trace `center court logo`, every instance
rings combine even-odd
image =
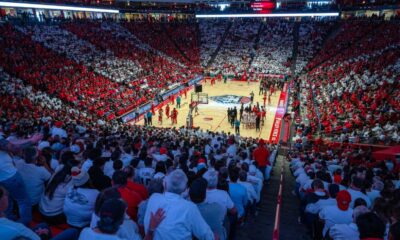
[[[233,95],[223,95],[219,96],[213,96],[208,98],[218,103],[225,104],[245,104],[250,103],[250,99],[249,97]]]

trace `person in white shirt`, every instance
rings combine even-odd
[[[192,183],[189,192],[190,200],[196,204],[200,212],[204,219],[210,227],[216,235],[217,233],[220,240],[225,240],[227,237],[226,231],[224,227],[224,220],[226,216],[224,215],[225,209],[217,203],[207,203],[205,202],[207,186],[207,181],[203,178],[196,178]]]
[[[201,215],[196,205],[193,203],[182,198],[181,194],[186,191],[188,178],[182,170],[178,169],[168,174],[165,178],[165,194],[160,194],[156,193],[151,196],[148,202],[144,220],[144,225],[146,232],[151,230],[150,221],[151,216],[156,213],[157,209],[163,209],[165,212],[165,218],[154,232],[154,239],[172,240],[177,239],[184,239],[191,240],[193,235],[200,240],[214,239],[214,235],[210,228]]]
[[[50,133],[53,136],[51,137],[58,136],[62,138],[67,138],[68,136],[67,132],[63,129],[62,128],[62,122],[58,122],[60,121],[56,122],[55,122],[53,127],[51,128]]]
[[[371,202],[368,196],[361,192],[361,188],[363,187],[363,181],[360,177],[354,176],[353,175],[352,180],[350,187],[347,191],[350,193],[352,201],[350,205],[351,209],[352,208],[354,207],[354,203],[358,198],[362,198],[367,203],[367,207],[370,208],[371,206]]]
[[[366,191],[366,194],[370,200],[371,203],[374,203],[376,198],[380,197],[382,195],[380,194],[384,187],[384,183],[380,180],[379,181],[378,177],[374,177],[372,187]]]
[[[152,159],[152,158],[147,157],[144,162],[145,162],[145,166],[144,168],[140,168],[138,172],[139,179],[141,183],[147,186],[148,184],[152,179],[155,171],[152,167],[153,160]]]
[[[125,151],[121,154],[120,158],[123,163],[124,168],[125,167],[131,164],[131,162],[133,159],[133,157],[131,153],[132,151],[130,146],[128,145],[129,146],[125,146],[123,150]]]
[[[83,171],[88,172],[89,170],[93,165],[93,160],[98,158],[101,157],[101,150],[94,148],[96,149],[93,149],[89,152],[88,159],[85,159],[87,160],[83,162],[82,167],[81,167]]]
[[[155,153],[152,155],[153,157],[156,162],[163,161],[163,162],[169,159],[169,156],[167,154],[167,149],[163,147],[162,146],[159,150],[159,153]]]
[[[337,202],[336,198],[337,194],[339,191],[339,186],[335,184],[330,184],[329,187],[329,198],[327,199],[321,199],[319,200],[315,203],[309,203],[306,207],[305,211],[312,214],[318,214],[324,207],[329,206],[336,206]]]
[[[99,191],[93,188],[88,174],[77,167],[73,167],[71,171],[73,186],[68,191],[64,203],[64,212],[68,224],[75,227],[80,228],[87,226],[90,222],[92,214],[94,211],[95,202]]]
[[[23,225],[23,224],[12,221],[6,218],[6,216],[5,212],[7,209],[9,205],[8,193],[6,189],[1,186],[0,187],[0,233],[1,239],[14,239],[22,236],[29,239],[36,240],[40,240],[40,237],[36,234],[30,229]]]
[[[71,171],[72,167],[78,166],[81,162],[75,160],[72,152],[65,152],[61,157],[63,164],[64,165],[60,165],[60,169],[53,175],[47,185],[39,203],[39,209],[45,221],[54,224],[60,224],[65,222],[65,216],[63,212],[64,201],[67,193],[68,189],[73,186],[71,175]]]
[[[322,209],[319,214],[319,218],[324,221],[323,236],[325,236],[329,229],[335,224],[348,224],[352,222],[352,215],[353,211],[350,207],[351,199],[352,201],[351,196],[348,191],[344,190],[341,191],[336,195],[337,205],[335,206],[327,206]]]
[[[12,159],[8,152],[15,153],[22,149],[28,147],[32,144],[38,143],[43,137],[41,134],[34,134],[31,138],[27,139],[14,140],[10,141],[4,139],[3,135],[0,135],[0,184],[8,191],[10,199],[17,201],[19,212],[20,217],[19,221],[27,225],[32,219],[31,203],[22,178],[20,174],[15,167]],[[13,217],[13,205],[11,200],[8,208],[6,211],[7,216]]]
[[[225,216],[228,210],[230,214],[235,215],[237,214],[237,211],[231,198],[227,192],[223,190],[216,189],[218,182],[218,172],[214,170],[208,170],[202,177],[206,179],[208,184],[207,189],[206,199],[205,202],[210,203],[217,203],[221,205],[225,210]]]
[[[30,147],[24,150],[24,160],[16,162],[16,166],[23,180],[32,206],[38,204],[43,193],[44,192],[45,184],[50,178],[51,174],[48,169],[50,169],[45,160],[40,163],[48,167],[37,166],[36,164],[38,157],[38,152],[35,147]]]
[[[247,173],[243,170],[239,172],[239,180],[236,182],[246,188],[247,194],[247,199],[249,200],[249,204],[253,204],[257,203],[258,196],[253,185],[247,181]]]
[[[363,206],[359,206],[353,209],[353,220],[354,221],[349,224],[336,224],[330,228],[329,232],[329,236],[334,240],[359,240],[359,235],[358,228],[356,224],[357,218],[361,215],[366,213],[370,211],[367,207]]]

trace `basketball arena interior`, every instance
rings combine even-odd
[[[193,240],[400,240],[400,2],[396,0],[42,0],[0,1],[0,240]]]

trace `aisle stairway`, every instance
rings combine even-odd
[[[297,197],[292,194],[292,190],[294,189],[295,180],[290,171],[289,164],[286,158],[286,153],[284,158],[282,156],[282,164],[284,167],[283,175],[284,175],[283,187],[282,200],[282,204],[280,224],[280,240],[302,240],[309,239],[306,233],[306,229],[303,225],[298,222],[299,210],[300,203]]]
[[[250,68],[255,57],[257,55],[257,51],[261,36],[261,32],[262,33],[264,28],[264,24],[262,23],[261,22],[255,39],[253,50],[254,48],[254,55],[250,55],[249,65],[249,69]]]
[[[169,33],[166,27],[165,28],[165,24],[161,24],[163,30],[167,37],[173,44],[177,50],[186,60],[190,62],[191,61],[184,52],[185,51],[182,51],[178,44],[172,37]]]
[[[275,215],[277,203],[277,196],[279,188],[280,178],[280,172],[281,166],[283,162],[283,157],[278,154],[275,166],[274,166],[270,181],[268,184],[264,184],[264,187],[262,193],[262,202],[258,212],[258,216],[250,216],[243,227],[239,227],[237,231],[237,236],[236,240],[252,240],[271,239],[273,231],[275,219]]]
[[[214,52],[213,52],[209,61],[207,64],[207,67],[211,65],[215,59],[219,52],[221,48],[225,41],[225,40],[229,33],[231,26],[232,28],[232,23],[230,20],[225,30],[220,42]]]
[[[297,58],[298,49],[299,35],[300,22],[295,22],[293,30],[293,45],[292,56],[291,73],[293,77],[295,74]]]

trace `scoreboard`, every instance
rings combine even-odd
[[[270,12],[276,8],[276,3],[275,1],[261,0],[259,1],[255,1],[251,3],[251,7],[254,11],[263,13],[267,13]]]

